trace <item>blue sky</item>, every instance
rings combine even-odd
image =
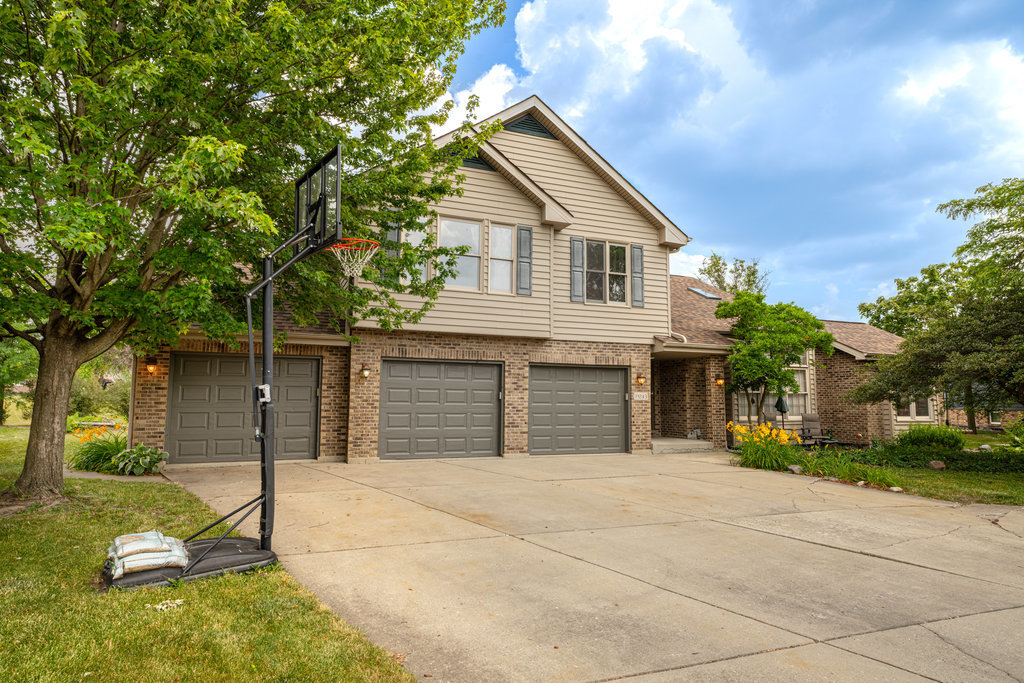
[[[536,93],[694,240],[673,257],[673,273],[691,274],[712,249],[730,259],[758,257],[772,272],[768,300],[793,301],[823,318],[858,320],[857,304],[894,292],[893,279],[915,275],[924,265],[948,261],[970,226],[937,215],[934,208],[946,199],[968,196],[983,183],[1024,175],[1024,3],[1019,0],[532,0],[510,0],[505,25],[476,36],[468,45],[451,92],[458,106],[473,92],[481,98],[480,115],[488,115]]]

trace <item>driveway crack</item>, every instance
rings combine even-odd
[[[959,652],[975,661],[991,667],[1003,673],[1013,680],[1017,681],[1021,681],[1022,679],[1007,671],[987,661],[982,659],[967,651],[938,632],[925,624],[921,624],[921,627],[933,634],[943,642]]]

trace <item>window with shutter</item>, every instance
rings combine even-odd
[[[532,296],[532,226],[517,226],[516,279],[516,295]]]

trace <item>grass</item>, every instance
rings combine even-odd
[[[107,546],[115,535],[156,528],[182,538],[217,516],[195,497],[171,483],[67,480],[68,502],[0,518],[0,641],[3,645],[3,680],[61,681],[91,676],[95,681],[128,677],[150,680],[307,680],[412,681],[412,677],[388,654],[339,619],[279,566],[246,576],[233,575],[166,588],[101,594],[95,587]],[[0,428],[0,490],[8,487],[20,471],[28,432],[21,428]],[[168,600],[183,600],[180,606],[163,612],[146,607]]]
[[[939,471],[925,469],[889,468],[896,481],[895,485],[901,487],[907,493],[932,498],[965,503],[985,503],[1011,505],[1024,505],[1024,474],[1002,473],[997,474],[973,472]]]
[[[980,432],[976,435],[969,432],[964,432],[965,442],[965,448],[970,449],[976,449],[980,446],[986,444],[990,445],[1001,444],[1005,444],[1009,443],[1009,439],[1006,434],[994,432]]]

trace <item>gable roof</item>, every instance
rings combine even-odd
[[[557,231],[572,224],[574,220],[573,214],[536,183],[493,145],[489,142],[484,142],[478,149],[477,155],[491,166],[501,175],[527,197],[541,208],[542,222],[552,225]]]
[[[868,323],[824,320],[825,329],[835,338],[834,347],[851,355],[859,360],[863,360],[870,356],[885,355],[893,355],[899,353],[899,344],[903,341],[902,337],[873,326]]]
[[[693,277],[672,275],[670,279],[671,285],[671,312],[673,340],[661,340],[668,343],[729,348],[733,341],[727,336],[730,326],[730,320],[715,318],[715,310],[720,300],[731,301],[735,296]],[[872,356],[897,354],[903,338],[866,323],[822,320],[826,330],[834,337],[834,347],[853,356],[858,360],[864,360]],[[711,299],[694,290],[700,290],[719,299]]]
[[[482,122],[488,124],[497,121],[511,121],[529,115],[575,154],[643,217],[660,231],[660,243],[671,248],[678,248],[687,244],[691,239],[633,186],[537,96],[534,95],[489,117]],[[438,137],[437,144],[444,144],[452,138],[454,132]],[[489,142],[480,148],[493,147]],[[506,164],[512,164],[506,159]]]

